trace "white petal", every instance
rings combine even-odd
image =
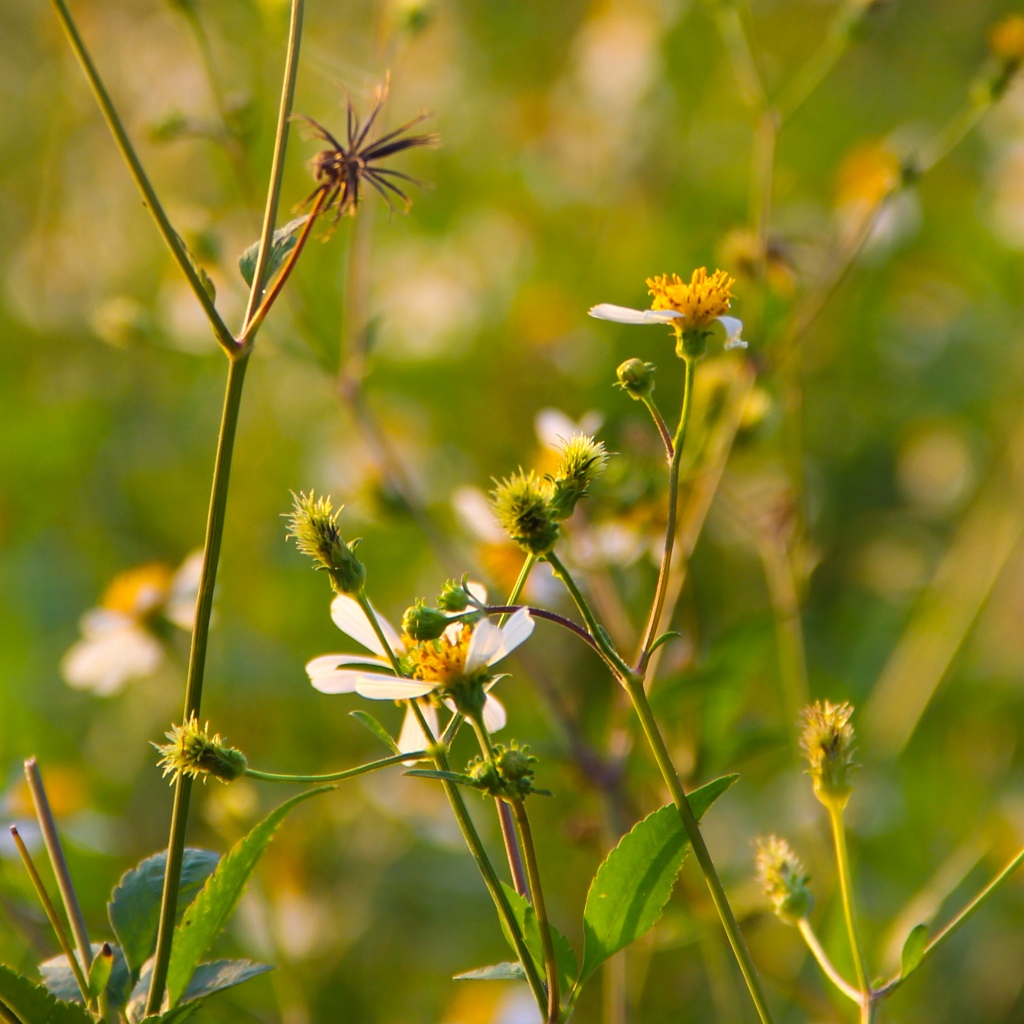
[[[187,631],[191,631],[193,627],[203,561],[203,551],[194,551],[188,555],[171,580],[170,594],[163,610],[164,617],[174,624]]]
[[[534,629],[535,623],[532,616],[527,608],[521,608],[511,615],[502,628],[502,632],[504,636],[504,651],[499,657],[503,657],[514,650],[529,638]],[[496,658],[488,663],[491,664],[500,659]]]
[[[419,720],[411,705],[407,708],[402,727],[397,743],[399,750],[404,753],[414,752],[426,749],[434,740],[439,733],[437,710],[431,705],[420,704],[420,709],[427,724],[433,735],[429,738],[424,734]],[[402,762],[407,765],[416,764],[415,760]]]
[[[464,527],[478,539],[488,543],[502,543],[508,540],[505,532],[496,524],[487,496],[476,487],[464,486],[455,490],[452,495],[452,504]]]
[[[503,729],[507,722],[507,713],[501,702],[495,697],[488,695],[485,701],[483,709],[483,716],[484,724],[489,732],[493,733]]]
[[[74,688],[88,690],[98,696],[112,696],[120,691],[130,679],[153,675],[163,659],[163,649],[159,642],[144,629],[133,624],[123,628],[92,635],[76,642],[67,652],[61,662],[61,672],[66,682]]]
[[[466,675],[471,674],[486,665],[490,665],[504,655],[505,638],[502,630],[495,626],[486,618],[475,624],[466,653],[465,669]]]
[[[487,600],[487,588],[482,584],[475,581],[467,581],[466,589],[474,598],[482,604],[486,604]]]
[[[726,341],[723,347],[727,350],[735,348],[746,348],[748,343],[740,337],[743,326],[742,322],[738,318],[727,316],[721,316],[716,318],[726,331]]]
[[[382,659],[367,655],[325,655],[312,659],[306,666],[306,670],[312,684],[320,692],[332,694],[354,692],[356,681],[361,678],[374,676],[374,670],[368,665],[379,664],[382,670],[390,670],[390,665]]]
[[[364,673],[356,683],[355,690],[358,694],[369,699],[382,700],[404,700],[426,695],[434,689],[433,683]]]
[[[383,657],[387,655],[365,613],[359,603],[352,597],[343,594],[335,596],[331,606],[331,617],[339,629],[368,649]],[[399,636],[392,626],[383,618],[371,604],[371,608],[392,651],[402,655],[406,650]]]
[[[603,417],[601,413],[593,410],[586,412],[577,423],[560,410],[553,408],[544,408],[536,415],[534,423],[536,435],[543,446],[557,449],[566,440],[577,434],[594,435],[603,423]]]
[[[591,308],[588,312],[591,317],[620,323],[629,324],[670,323],[675,319],[683,317],[684,313],[668,310],[638,310],[607,303],[602,303]]]
[[[130,616],[123,613],[104,608],[94,608],[85,613],[79,620],[79,627],[85,639],[97,639],[109,634],[121,632],[135,627],[135,620]]]

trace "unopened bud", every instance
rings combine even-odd
[[[756,840],[757,855],[756,860],[758,878],[776,913],[782,920],[792,924],[809,915],[814,903],[813,894],[808,886],[809,878],[800,859],[794,853],[785,839],[773,835]]]
[[[366,578],[366,570],[355,554],[359,539],[347,543],[342,537],[336,521],[344,506],[333,512],[331,499],[328,495],[317,499],[312,491],[308,494],[293,495],[294,507],[289,519],[289,536],[294,538],[300,551],[318,563],[317,568],[327,571],[337,592],[354,595],[362,592]]]
[[[642,400],[650,396],[654,392],[656,366],[637,358],[632,358],[620,364],[616,371],[618,381],[617,386],[621,388],[635,400]]]
[[[499,523],[513,541],[526,551],[535,555],[546,555],[554,546],[559,534],[557,518],[552,503],[552,487],[551,482],[537,478],[533,472],[525,473],[521,470],[511,477],[497,483],[491,495],[491,506]]]
[[[816,703],[803,710],[804,726],[801,738],[801,746],[809,764],[815,795],[830,810],[842,810],[848,801],[852,790],[851,772],[856,766],[853,760],[854,746],[854,731],[849,721],[854,709],[849,703],[835,705],[825,701]]]
[[[426,606],[422,600],[418,600],[415,604],[406,610],[402,619],[402,628],[404,633],[413,640],[418,642],[438,639],[443,633],[449,623],[449,618],[443,611]]]
[[[158,763],[164,769],[163,776],[172,775],[172,784],[182,775],[198,779],[212,776],[225,783],[231,782],[244,775],[247,767],[247,760],[240,750],[228,746],[219,734],[210,735],[209,726],[200,727],[197,718],[193,717],[183,725],[174,727],[164,735],[170,742],[164,745],[152,744],[163,755]]]

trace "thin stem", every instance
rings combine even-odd
[[[751,108],[760,109],[764,107],[767,101],[766,91],[745,29],[740,14],[732,0],[715,0],[713,7],[717,26],[729,56],[741,95],[745,103]]]
[[[84,72],[108,126],[162,236],[208,318],[218,342],[229,356],[238,349],[237,343],[218,312],[212,299],[205,288],[186,248],[172,225],[157,196],[130,141],[111,99],[80,35],[64,0],[51,0],[75,54]]]
[[[674,453],[674,447],[673,440],[666,423],[652,396],[648,395],[643,397],[642,402],[648,410],[655,424],[666,450],[667,459],[671,463]]]
[[[23,764],[36,815],[65,909],[84,969],[88,972],[92,961],[92,951],[84,916],[78,900],[36,759],[32,756]]]
[[[771,1024],[772,1018],[760,980],[697,822],[654,716],[641,681],[623,680],[664,780],[669,789],[703,874],[728,940],[762,1023]]]
[[[10,832],[37,895],[69,965],[84,1000],[89,1001],[88,983],[78,959],[73,951],[70,940],[60,920],[55,907],[32,860],[31,856],[16,826],[10,826]]]
[[[651,647],[658,634],[670,576],[675,539],[678,502],[678,490],[681,458],[692,402],[695,361],[687,357],[685,364],[684,391],[679,421],[673,442],[673,454],[670,462],[667,517],[665,541],[654,598],[641,644],[637,665],[637,672],[642,675],[645,671],[651,654]]]
[[[250,349],[238,351],[230,362],[221,422],[216,451],[210,503],[184,701],[183,723],[199,717],[213,599],[226,513],[231,464],[245,375]],[[164,990],[174,928],[192,780],[187,776],[179,774],[176,781],[168,845],[168,852],[153,968],[146,1010],[147,1015],[159,1012]]]
[[[539,869],[529,821],[524,801],[520,799],[516,799],[511,802],[523,847],[533,904],[537,917],[542,944],[547,982],[547,1024],[556,1024],[559,1018],[560,1006],[559,981],[558,967],[550,924],[545,906]]]
[[[387,654],[393,670],[397,676],[402,677],[404,674],[398,656],[389,643],[381,627],[377,617],[364,591],[353,595],[363,611],[380,643],[382,648]],[[412,704],[419,714],[419,707],[413,700]],[[428,729],[424,729],[424,735],[431,735]]]
[[[524,608],[528,609],[533,617],[544,619],[553,622],[574,633],[600,653],[601,649],[597,640],[584,628],[569,618],[547,610],[528,605],[518,605],[511,602],[503,605],[486,606],[485,610],[490,614],[502,614],[502,623],[507,615]]]
[[[297,775],[265,772],[249,768],[245,772],[246,776],[262,781],[280,783],[324,783],[340,781],[374,771],[378,769],[409,760],[416,760],[428,756],[426,751],[415,751],[398,754],[353,768],[334,773],[311,775]]]
[[[827,805],[829,814],[840,884],[840,889],[845,921],[859,989],[865,998],[871,994],[864,960],[855,925],[852,888],[849,859],[844,826],[842,808],[834,804]]]
[[[536,555],[528,554],[525,560],[515,583],[506,601],[506,605],[515,606],[524,590],[530,575],[538,560]],[[510,612],[503,612],[499,622],[499,626],[503,625]]]
[[[822,971],[845,996],[858,1004],[862,1002],[863,994],[846,980],[834,966],[820,943],[814,930],[807,918],[802,918],[796,923],[800,933]]]
[[[598,651],[615,674],[623,679],[634,679],[638,676],[625,662],[614,647],[605,630],[601,627],[589,605],[568,570],[552,550],[545,557],[551,565],[555,574],[562,582],[571,595],[586,623]]]
[[[272,251],[272,243],[279,201],[300,50],[304,7],[304,0],[292,0],[284,71],[269,182],[259,249],[244,319],[243,338],[249,342],[257,324],[252,325],[254,311],[259,305]]]
[[[495,802],[503,839],[514,887],[517,894],[526,899],[530,899],[530,891],[522,854],[516,835],[512,809],[506,801],[496,797]]]

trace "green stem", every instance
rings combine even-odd
[[[346,780],[382,768],[409,760],[417,760],[428,756],[426,751],[416,751],[409,753],[402,753],[350,769],[334,773],[311,775],[297,775],[265,772],[247,768],[245,772],[246,776],[262,781],[280,783],[325,783]]]
[[[848,852],[843,821],[843,809],[835,803],[826,804],[829,814],[840,884],[840,889],[845,921],[859,989],[867,1001],[871,994],[863,955],[856,931],[851,877]]]
[[[251,349],[237,350],[230,362],[224,403],[215,459],[211,497],[184,700],[183,723],[199,717],[213,598],[224,528],[232,457],[246,369]],[[163,996],[174,928],[192,780],[180,773],[176,779],[168,846],[168,852],[153,968],[146,1010],[147,1015],[159,1012]]]
[[[403,678],[404,674],[397,654],[391,647],[382,629],[375,613],[363,590],[353,596],[362,609],[389,660],[396,675]],[[430,731],[424,727],[424,735],[431,736]],[[412,700],[412,704],[419,714],[418,705]],[[420,714],[421,724],[425,725]]]
[[[665,783],[668,787],[696,856],[730,945],[762,1023],[771,1024],[772,1018],[760,980],[697,822],[678,776],[646,695],[642,681],[623,680]]]
[[[544,556],[551,565],[554,572],[569,592],[586,623],[598,651],[609,667],[619,678],[631,680],[637,678],[636,673],[624,662],[605,631],[598,622],[588,603],[566,567],[552,550]]]
[[[445,792],[465,841],[476,863],[497,911],[512,942],[538,1006],[543,1011],[546,1005],[546,995],[543,983],[536,970],[521,929],[459,790],[458,785],[448,780],[441,780]],[[450,764],[443,748],[435,743],[430,753],[436,770],[444,772],[450,771]],[[417,701],[410,701],[424,735],[431,737],[431,732]]]
[[[517,798],[511,802],[520,835],[533,904],[537,917],[542,944],[547,982],[547,1024],[556,1024],[559,1018],[560,1008],[559,975],[551,928],[543,896],[542,886],[532,833],[524,801]]]
[[[643,397],[642,402],[648,410],[658,431],[666,450],[666,455],[671,465],[674,453],[674,447],[673,440],[666,423],[652,396],[648,395]]]
[[[84,970],[88,971],[92,962],[92,949],[85,920],[73,883],[36,759],[32,756],[23,765],[37,818],[62,900],[79,952]]]
[[[60,920],[53,903],[32,860],[29,852],[16,827],[11,825],[10,832],[34,889],[65,956],[84,1000],[89,1002],[89,991],[88,984],[79,961],[72,948],[70,940]]]
[[[832,983],[848,998],[859,1004],[863,1001],[863,994],[846,980],[831,962],[807,918],[802,918],[797,921],[797,926],[804,940],[819,966]]]
[[[100,108],[127,165],[164,240],[208,318],[218,342],[229,356],[236,351],[238,344],[217,311],[213,300],[207,292],[180,237],[174,229],[155,192],[131,143],[109,95],[80,35],[64,0],[52,0],[57,15],[88,81]]]
[[[651,655],[651,648],[658,634],[670,577],[676,530],[678,503],[678,490],[681,458],[690,414],[695,370],[695,360],[687,358],[685,362],[685,372],[683,398],[679,421],[673,441],[669,473],[668,505],[665,541],[654,598],[640,648],[636,672],[642,675],[645,671]]]

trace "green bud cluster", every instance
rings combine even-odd
[[[342,537],[336,521],[344,506],[333,512],[331,499],[328,495],[317,499],[312,491],[307,495],[303,493],[293,494],[294,506],[289,519],[288,535],[295,539],[299,550],[317,563],[316,568],[327,571],[337,592],[347,594],[360,594],[364,588],[366,577],[365,567],[355,555],[358,539],[347,543]]]
[[[208,722],[203,728],[194,717],[183,725],[174,727],[164,735],[170,742],[164,745],[152,744],[163,755],[158,763],[164,769],[163,776],[172,775],[171,785],[182,775],[205,780],[211,776],[226,784],[244,775],[247,767],[247,760],[240,750],[228,746],[219,734],[210,735]]]
[[[815,794],[821,803],[831,810],[842,810],[848,801],[852,790],[851,772],[856,766],[853,760],[854,748],[854,731],[849,721],[854,709],[848,702],[833,706],[828,700],[808,706],[803,712],[804,726],[801,738],[801,747],[808,761]]]
[[[617,385],[635,400],[641,401],[651,396],[655,387],[655,379],[656,365],[637,358],[632,358],[620,364],[616,371]]]
[[[463,582],[459,583],[453,580],[447,580],[437,600],[438,607],[448,612],[455,613],[463,611],[472,602],[472,597]]]
[[[771,902],[775,913],[785,922],[794,924],[809,915],[814,906],[814,897],[808,886],[810,879],[802,863],[784,839],[773,835],[759,838],[756,843],[757,855],[756,861],[758,879]]]
[[[548,794],[534,787],[535,765],[538,759],[528,753],[528,746],[520,746],[514,738],[507,746],[501,743],[494,745],[493,762],[478,756],[467,766],[467,774],[479,790],[493,797],[505,799],[522,799],[533,793]]]
[[[552,505],[552,486],[550,481],[538,478],[532,471],[527,473],[520,469],[516,474],[497,483],[491,495],[491,506],[499,523],[512,540],[524,550],[535,555],[546,555],[554,546],[559,535],[558,518]]]

